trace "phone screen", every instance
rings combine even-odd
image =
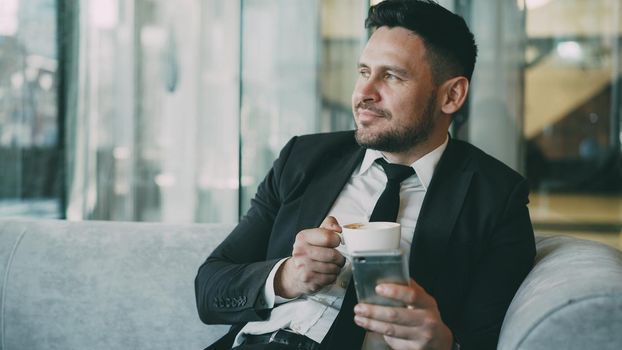
[[[380,296],[375,292],[375,288],[378,284],[385,283],[390,283],[408,285],[410,280],[408,273],[408,269],[402,253],[398,248],[394,250],[381,250],[375,251],[357,252],[352,255],[353,277],[356,291],[359,302],[389,306],[405,306],[402,302],[392,299]]]

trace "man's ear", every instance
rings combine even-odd
[[[443,113],[450,115],[458,111],[463,105],[465,103],[469,88],[469,82],[464,76],[458,76],[445,81],[441,86],[439,90],[441,94],[441,109]]]

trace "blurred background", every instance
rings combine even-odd
[[[81,220],[184,222],[235,222],[246,211],[257,186],[288,139],[297,134],[352,129],[350,97],[356,75],[356,62],[369,33],[362,26],[370,0],[0,0],[0,216],[61,218]],[[452,137],[468,140],[525,175],[531,183],[530,210],[535,229],[542,234],[567,234],[598,240],[622,249],[621,63],[622,5],[620,0],[443,0],[438,3],[466,17],[480,48],[469,101],[452,123]]]

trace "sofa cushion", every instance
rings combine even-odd
[[[43,349],[202,349],[226,332],[227,326],[207,326],[201,323],[197,314],[194,295],[194,279],[197,269],[211,251],[231,230],[234,225],[175,225],[142,223],[39,221],[16,221],[0,220],[0,292],[0,348],[4,350]]]

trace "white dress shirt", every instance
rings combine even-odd
[[[277,269],[287,258],[278,262],[269,275],[264,288],[264,298],[260,303],[266,308],[274,307],[268,320],[247,323],[236,337],[233,346],[240,345],[245,334],[265,334],[280,329],[288,329],[308,337],[320,343],[328,332],[340,309],[351,274],[351,262],[347,260],[335,283],[326,287],[315,293],[290,300],[274,295],[274,279]],[[375,160],[384,157],[380,151],[368,149],[360,166],[356,168],[330,210],[329,215],[334,216],[340,225],[361,222],[368,222],[376,202],[385,188],[387,179],[383,169]],[[402,181],[400,191],[400,207],[396,221],[401,224],[401,248],[405,256],[409,256],[414,231],[425,194],[433,176],[437,164],[447,146],[448,138],[443,144],[412,164],[416,174]],[[337,248],[347,258],[346,248],[342,245]]]

